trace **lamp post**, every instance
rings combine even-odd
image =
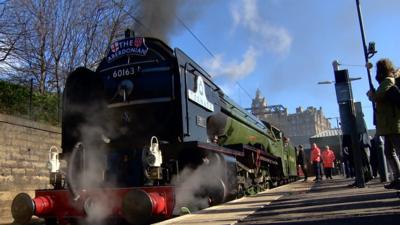
[[[335,81],[321,81],[316,84],[335,84]],[[350,83],[352,81],[363,79],[360,77],[356,77],[354,78],[349,78]],[[333,117],[336,118],[338,117]],[[334,118],[329,118],[332,119]]]
[[[358,80],[362,78],[349,78],[348,71],[346,70],[339,70],[340,63],[335,59],[332,64],[333,66],[335,77],[335,81],[328,81],[318,82],[318,84],[328,84],[335,83],[335,88],[342,126],[341,127],[343,137],[346,137],[346,143],[342,143],[343,145],[345,144],[352,149],[356,176],[356,180],[354,184],[356,187],[363,188],[365,187],[365,181],[362,168],[361,154],[361,152],[359,140],[359,136],[357,128],[356,113],[353,98],[351,83],[352,80]]]
[[[347,70],[339,70],[339,64],[337,60],[332,63],[335,77],[335,89],[337,97],[337,101],[339,106],[339,110],[342,123],[342,128],[341,126],[343,137],[350,138],[345,144],[351,148],[353,155],[353,159],[356,178],[355,181],[354,186],[361,188],[365,188],[365,180],[363,171],[362,167],[361,152],[359,137],[359,132],[357,128],[357,118],[355,106],[354,104],[350,78]]]

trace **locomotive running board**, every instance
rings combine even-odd
[[[232,149],[216,145],[216,144],[207,143],[195,141],[191,142],[187,142],[185,143],[185,147],[196,148],[213,151],[215,152],[222,153],[229,155],[238,156],[243,156],[245,155],[243,150]]]
[[[260,160],[268,163],[274,165],[279,165],[279,157],[277,157],[271,154],[267,153],[263,150],[258,149],[248,145],[238,144],[232,145],[228,145],[223,147],[215,144],[200,142],[195,141],[191,142],[187,142],[186,141],[185,146],[193,148],[198,148],[226,154],[234,156],[238,156],[242,157],[245,156],[245,151],[249,152],[253,152],[260,155]]]
[[[239,144],[233,144],[235,145],[230,145],[224,146],[230,149],[235,149],[244,152],[253,152],[260,155],[260,160],[274,165],[279,165],[279,157],[277,157],[269,153],[265,152],[265,150],[261,150],[256,148],[249,145]]]

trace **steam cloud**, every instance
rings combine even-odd
[[[226,61],[223,54],[217,54],[216,57],[205,62],[208,68],[214,76],[224,76],[228,78],[232,81],[237,81],[251,74],[255,70],[258,58],[265,52],[268,51],[280,55],[284,55],[289,52],[292,42],[292,38],[288,31],[283,27],[275,25],[264,18],[260,15],[258,1],[256,0],[241,0],[237,2],[235,1],[231,6],[231,13],[235,31],[238,27],[244,29],[248,37],[249,46],[239,62],[236,60]]]
[[[112,129],[113,120],[105,120],[106,116],[105,107],[105,102],[94,100],[84,105],[80,104],[69,104],[67,110],[69,113],[81,115],[84,122],[77,127],[77,130],[69,130],[69,132],[78,132],[80,135],[78,142],[81,142],[82,146],[79,150],[75,148],[69,159],[68,166],[68,174],[67,178],[71,189],[78,194],[82,191],[87,190],[88,197],[85,201],[84,209],[87,215],[83,224],[94,224],[98,225],[105,224],[105,219],[112,213],[112,209],[115,205],[114,198],[101,188],[105,186],[116,186],[112,184],[105,184],[105,172],[107,168],[107,145],[104,139],[107,133],[118,133],[116,132],[109,132],[104,129]],[[110,183],[110,177],[106,180]]]
[[[211,163],[206,159],[203,164],[196,168],[197,169],[186,168],[180,172],[179,176],[174,177],[172,182],[176,187],[176,203],[174,211],[174,214],[179,214],[181,207],[186,207],[193,211],[199,210],[205,208],[209,206],[209,198],[205,194],[207,190],[217,190],[221,188],[220,178],[224,177],[224,171],[225,171],[223,163],[220,161],[216,161]]]
[[[244,53],[243,58],[240,62],[234,61],[228,62],[224,61],[223,55],[221,54],[216,55],[216,57],[206,61],[206,64],[210,70],[210,72],[214,77],[219,76],[229,76],[233,80],[239,80],[245,77],[254,71],[256,64],[258,53],[252,45],[247,50],[245,54]]]
[[[279,54],[284,54],[288,52],[290,48],[292,42],[292,38],[289,33],[284,27],[280,27],[272,24],[260,16],[258,9],[257,0],[240,0],[241,4],[233,5],[231,12],[234,20],[235,26],[239,25],[245,28],[250,34],[254,36],[255,43],[262,43],[261,47]]]
[[[82,169],[78,171],[74,169],[69,169],[70,175],[71,180],[69,181],[72,187],[76,189],[76,191],[83,190],[88,190],[90,200],[85,206],[85,211],[88,215],[85,219],[86,224],[104,224],[106,218],[112,213],[112,209],[116,203],[113,200],[113,196],[108,196],[107,192],[102,191],[101,187],[104,187],[104,173],[106,169],[106,158],[104,146],[104,142],[101,138],[104,133],[103,128],[96,126],[84,125],[81,127],[83,151],[71,160],[69,166],[75,165],[81,160],[85,161]],[[96,194],[89,191],[95,189]]]

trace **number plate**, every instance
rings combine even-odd
[[[126,68],[121,68],[113,70],[111,73],[113,78],[119,78],[129,76],[133,76],[135,74],[135,70],[134,67],[124,67]]]

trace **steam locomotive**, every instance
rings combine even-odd
[[[27,224],[33,215],[44,218],[47,224],[72,224],[79,222],[98,225],[102,219],[107,224],[145,224],[169,218],[179,213],[180,207],[201,208],[221,203],[245,194],[256,187],[269,188],[295,180],[297,175],[294,149],[284,138],[281,131],[267,122],[260,120],[233,102],[212,80],[210,75],[178,48],[173,50],[159,39],[136,37],[128,29],[124,39],[112,43],[106,56],[95,71],[79,67],[68,76],[63,98],[62,143],[63,152],[60,157],[68,162],[66,174],[58,171],[51,174],[51,183],[55,189],[37,190],[33,199],[25,193],[17,195],[12,204],[12,214],[18,224]]]

